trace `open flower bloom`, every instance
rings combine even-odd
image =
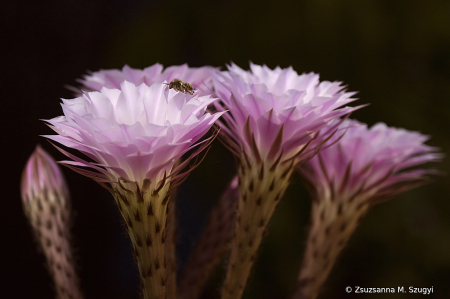
[[[315,132],[326,126],[334,119],[346,115],[360,107],[341,107],[355,100],[352,96],[355,92],[345,92],[340,82],[319,81],[319,75],[312,73],[299,75],[291,67],[284,69],[278,67],[272,70],[265,66],[250,64],[251,72],[243,70],[233,63],[227,71],[217,72],[214,77],[215,92],[223,104],[215,103],[216,108],[220,111],[227,109],[231,112],[223,116],[227,126],[223,126],[224,131],[228,133],[230,140],[229,144],[238,154],[242,149],[251,154],[256,146],[263,160],[275,160],[282,152],[282,160],[286,160],[297,156],[309,141],[315,138]],[[309,151],[304,151],[304,156]]]
[[[142,84],[138,86],[125,80],[120,85],[120,89],[103,88],[99,91],[84,92],[82,96],[71,100],[63,100],[62,106],[64,115],[47,121],[52,129],[59,134],[46,137],[68,147],[78,150],[95,161],[89,162],[59,149],[74,161],[65,161],[61,162],[82,174],[92,178],[107,188],[113,195],[124,220],[131,238],[142,281],[144,299],[166,298],[167,261],[165,257],[166,229],[170,191],[185,178],[192,169],[180,174],[191,158],[195,157],[211,143],[215,134],[202,142],[198,142],[224,112],[212,114],[206,112],[206,106],[216,100],[207,96],[189,95],[170,89],[162,82],[150,85]],[[198,146],[189,158],[176,167],[176,163],[186,152]]]
[[[69,100],[63,99],[62,109],[65,115],[47,120],[58,135],[50,135],[46,137],[68,147],[77,149],[92,159],[97,163],[88,162],[67,153],[66,154],[75,161],[65,161],[67,165],[87,167],[98,171],[98,173],[83,171],[83,174],[90,176],[102,182],[116,181],[120,178],[138,183],[141,187],[145,179],[161,179],[165,173],[169,174],[174,163],[185,153],[194,147],[199,139],[207,132],[222,113],[212,114],[205,112],[206,106],[216,100],[208,96],[200,97],[187,95],[173,90],[168,90],[164,83],[156,83],[150,86],[143,84],[136,86],[132,83],[125,81],[121,83],[121,89],[102,88],[100,92],[86,92],[80,97]]]
[[[78,278],[76,274],[72,250],[70,243],[70,226],[71,220],[68,188],[62,173],[58,166],[51,156],[38,145],[30,157],[22,174],[21,187],[21,192],[24,211],[31,225],[34,234],[47,261],[48,269],[55,283],[55,289],[58,298],[68,298],[81,299],[82,295],[79,287]]]
[[[132,68],[126,65],[120,70],[116,69],[106,70],[102,70],[85,75],[82,80],[78,80],[83,86],[78,88],[68,87],[72,90],[80,97],[82,90],[95,91],[100,91],[103,87],[110,88],[120,88],[122,82],[127,81],[137,85],[145,84],[149,86],[157,82],[171,82],[176,79],[191,84],[194,93],[200,96],[209,95],[212,93],[212,80],[211,73],[216,69],[209,66],[197,68],[190,67],[186,64],[178,66],[171,66],[163,70],[162,64],[155,64],[142,70]],[[174,251],[170,247],[174,248],[173,237],[174,233],[172,225],[169,225],[167,233],[168,237],[168,242],[166,242],[166,249],[173,258],[170,260],[175,260]],[[168,275],[167,285],[176,285],[176,277],[175,272]],[[171,218],[176,217],[170,212],[168,222],[175,223]],[[174,211],[174,202],[172,201],[170,210]],[[174,294],[167,294],[168,297],[174,297]],[[169,260],[167,264],[173,264]]]
[[[330,272],[338,255],[349,239],[363,217],[371,206],[391,198],[400,193],[428,182],[427,175],[437,172],[433,170],[416,168],[416,166],[429,162],[438,160],[443,156],[435,152],[439,149],[423,144],[429,138],[417,132],[411,132],[403,129],[391,128],[382,123],[377,124],[368,130],[366,125],[354,120],[345,120],[339,125],[341,130],[347,132],[343,135],[339,134],[334,135],[317,155],[299,167],[299,172],[309,188],[313,200],[311,216],[311,225],[302,266],[298,280],[298,287],[293,298],[316,298],[322,285]]]
[[[286,69],[276,68],[272,70],[265,66],[250,64],[251,71],[245,71],[233,64],[227,70],[213,74],[214,91],[221,101],[214,104],[218,111],[229,110],[221,123],[223,143],[235,154],[239,161],[239,197],[237,221],[228,270],[222,294],[222,299],[240,298],[266,227],[279,201],[288,185],[295,166],[313,156],[335,131],[328,130],[328,136],[318,135],[319,130],[331,123],[333,119],[347,115],[360,107],[341,107],[355,100],[351,97],[354,93],[344,91],[342,85],[338,82],[319,81],[319,75],[312,73],[299,75],[290,67]]]
[[[77,80],[84,86],[79,89],[86,89],[92,91],[100,91],[103,87],[110,88],[115,88],[119,89],[123,81],[128,81],[138,86],[143,83],[149,86],[157,82],[161,82],[165,81],[169,82],[175,79],[179,79],[192,85],[194,89],[199,91],[199,95],[206,95],[211,94],[212,82],[211,72],[215,70],[213,67],[207,66],[196,68],[190,67],[186,64],[175,66],[171,66],[163,70],[163,66],[157,63],[142,70],[132,68],[126,65],[120,70],[116,69],[104,70],[93,72],[88,75],[84,75],[83,79]]]
[[[432,174],[436,171],[429,169],[418,169],[413,167],[429,162],[439,160],[443,155],[435,152],[439,149],[423,143],[430,138],[419,133],[396,128],[388,127],[383,123],[379,123],[368,129],[366,125],[354,120],[345,120],[340,125],[340,129],[346,131],[342,138],[338,140],[339,133],[332,137],[321,151],[313,158],[299,168],[301,175],[313,186],[318,197],[322,198],[334,193],[334,196],[348,200],[357,197],[372,204],[392,197],[427,181],[427,174]]]

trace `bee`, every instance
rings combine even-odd
[[[178,79],[175,79],[169,83],[165,83],[167,86],[168,84],[169,89],[173,89],[180,92],[192,94],[194,94],[194,90],[193,86],[189,83],[184,82]]]

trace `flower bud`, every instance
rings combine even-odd
[[[69,202],[69,195],[66,183],[61,171],[51,156],[47,153],[38,145],[33,153],[30,157],[22,174],[21,191],[24,211],[31,225],[36,238],[46,258],[48,268],[54,280],[58,298],[82,298],[78,285],[78,279],[75,272],[71,246],[69,240],[70,215]]]

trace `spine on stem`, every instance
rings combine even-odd
[[[166,224],[170,192],[170,188],[169,184],[165,184],[165,177],[158,184],[152,183],[146,180],[143,187],[139,188],[136,183],[121,181],[114,188],[114,197],[121,213],[125,221],[126,227],[131,239],[140,274],[143,294],[143,299],[162,299],[166,298],[166,286],[167,282],[165,254],[166,228]]]
[[[58,298],[65,299],[79,299],[83,298],[79,286],[78,277],[75,270],[75,264],[70,243],[70,235],[68,222],[69,212],[64,205],[59,200],[43,197],[31,202],[29,208],[38,212],[29,213],[30,220],[35,235],[46,258],[48,269],[55,283],[55,289]],[[51,198],[53,194],[49,194]]]
[[[177,298],[177,266],[175,245],[176,223],[175,201],[176,189],[175,189],[170,192],[170,197],[167,209],[166,231],[165,248],[166,279],[166,298]]]
[[[75,270],[75,264],[70,239],[71,213],[68,187],[61,171],[51,156],[38,145],[33,153],[30,157],[22,174],[21,189],[22,200],[24,211],[30,223],[34,234],[46,258],[48,269],[55,283],[55,290],[59,299],[79,299],[83,298],[79,285],[78,277]]]
[[[166,228],[165,253],[166,275],[166,298],[177,298],[177,271],[176,248],[176,237],[175,239],[176,231],[176,201],[177,189],[176,187],[172,187],[170,192],[170,196],[167,208],[168,209],[167,213]],[[176,168],[181,162],[180,158],[174,165],[173,168]]]
[[[267,225],[288,185],[293,171],[292,163],[290,164],[285,163],[278,165],[278,161],[272,165],[262,162],[258,159],[253,159],[244,153],[240,156],[239,179],[239,196],[236,222],[227,272],[222,291],[222,299],[239,299],[242,295],[253,264],[256,258],[257,251],[262,241]]]
[[[323,196],[318,200],[313,201],[311,220],[311,224],[302,265],[298,279],[296,289],[292,298],[295,299],[315,299],[319,295],[321,287],[326,280],[338,256],[350,238],[369,208],[369,204],[356,198],[350,201],[345,201],[333,199],[329,193],[327,196]]]

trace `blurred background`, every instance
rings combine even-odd
[[[40,136],[53,133],[41,120],[61,115],[60,98],[72,98],[72,93],[64,85],[77,85],[75,80],[90,70],[122,68],[125,63],[135,68],[143,68],[158,62],[166,66],[187,63],[191,66],[211,65],[224,68],[226,63],[234,62],[246,70],[250,61],[273,68],[292,66],[299,73],[314,71],[321,74],[321,80],[344,81],[351,91],[358,91],[359,104],[371,104],[351,116],[371,125],[378,121],[431,135],[430,145],[439,147],[448,155],[450,147],[450,1],[424,1],[357,0],[243,1],[232,0],[190,1],[96,0],[5,1],[1,4],[1,71],[2,198],[0,224],[0,298],[54,298],[51,280],[45,269],[43,256],[36,251],[31,232],[22,211],[19,188],[21,170],[38,142],[58,160],[65,158]],[[449,158],[432,166],[448,174],[436,178],[432,184],[405,193],[394,200],[375,207],[368,214],[344,251],[325,285],[321,298],[408,298],[413,295],[385,294],[348,295],[345,286],[380,287],[434,287],[433,298],[450,298],[450,199]],[[74,214],[73,236],[79,263],[81,286],[87,298],[139,298],[137,269],[133,263],[130,244],[111,195],[91,180],[64,168],[72,195]],[[302,255],[309,218],[310,199],[297,176],[293,181],[272,220],[255,268],[246,290],[245,298],[287,298],[294,287]],[[185,261],[210,209],[235,171],[233,157],[216,141],[205,160],[180,189],[178,198],[179,238],[178,248],[181,265]],[[213,276],[202,298],[217,298],[224,272],[223,264]]]

